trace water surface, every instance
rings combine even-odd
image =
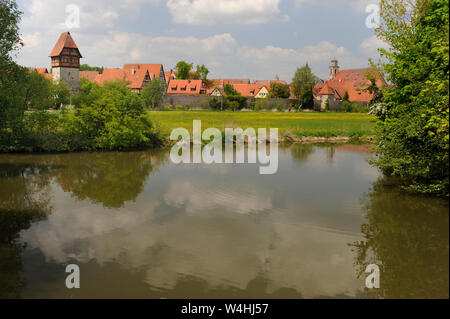
[[[173,165],[166,152],[92,153],[49,155],[0,155],[0,297],[45,298],[374,298],[448,298],[449,248],[448,199],[422,197],[407,194],[385,179],[365,161],[372,155],[368,147],[357,145],[338,146],[295,146],[280,150],[279,170],[276,175],[260,176],[258,166],[249,164],[241,165]],[[366,290],[364,267],[374,263],[381,267],[381,289]],[[78,264],[81,270],[81,289],[68,290],[65,286],[67,264]]]

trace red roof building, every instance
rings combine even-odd
[[[202,86],[202,81],[200,80],[182,80],[174,79],[169,82],[167,90],[167,94],[174,94],[193,95],[197,95],[201,94]]]
[[[266,89],[264,90],[267,94],[270,90],[270,85],[266,84],[233,84],[233,88],[241,95],[245,97],[257,97],[261,90]]]
[[[91,82],[95,82],[100,75],[98,71],[80,71],[79,74],[80,79],[85,79]]]
[[[322,109],[325,108],[326,100],[329,100],[331,107],[335,106],[341,102],[347,93],[350,102],[365,103],[369,103],[372,99],[374,95],[364,89],[370,85],[370,81],[367,77],[368,73],[374,73],[378,79],[376,83],[379,87],[385,86],[386,82],[376,70],[372,68],[368,68],[345,70],[339,71],[339,67],[337,65],[337,61],[334,61],[338,72],[332,72],[333,76],[331,76],[329,81],[320,83],[314,86],[313,91],[316,100],[320,101]]]

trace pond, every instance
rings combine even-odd
[[[0,155],[0,297],[27,298],[411,298],[448,298],[449,284],[449,242],[448,199],[416,196],[406,193],[368,164],[371,153],[370,147],[359,145],[309,146],[297,145],[279,150],[279,169],[276,175],[260,175],[256,164],[171,164],[168,151],[156,151],[117,153],[88,153],[45,155]],[[81,275],[81,289],[66,289],[66,267],[69,263],[79,265]],[[369,263],[380,266],[380,289],[366,289],[366,267]]]

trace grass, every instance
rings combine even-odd
[[[163,133],[169,135],[172,130],[179,127],[188,129],[192,133],[193,120],[202,120],[202,129],[211,128],[217,128],[223,131],[226,128],[231,128],[240,127],[244,129],[251,127],[254,128],[278,128],[281,135],[287,133],[301,137],[305,136],[310,137],[324,137],[343,136],[355,138],[362,137],[373,136],[376,118],[367,114],[357,113],[295,113],[273,112],[225,112],[203,111],[151,111],[150,114],[152,119],[159,124]]]

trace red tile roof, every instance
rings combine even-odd
[[[171,70],[169,71],[164,72],[165,78],[165,80],[167,84],[172,80],[176,79],[175,71]]]
[[[250,79],[243,78],[241,79],[221,79],[219,80],[223,81],[224,85],[229,84],[251,84]]]
[[[265,84],[233,84],[233,88],[244,97],[255,97],[264,86],[269,92],[270,88],[269,85]]]
[[[30,68],[28,69],[32,72],[34,71],[38,73],[43,75],[45,77],[49,79],[52,79],[52,74],[49,73],[47,68]]]
[[[210,95],[213,91],[217,88],[222,91],[224,87],[224,80],[218,79],[214,80],[207,80],[206,89],[206,94]]]
[[[133,69],[104,69],[102,74],[98,76],[95,81],[102,86],[104,82],[120,81],[124,81],[128,83],[128,88],[134,89],[141,90],[145,84],[146,76],[150,81],[156,76],[148,74],[148,69],[142,68],[137,70],[133,73]]]
[[[151,75],[153,74],[152,78],[155,77],[160,77],[161,74],[164,69],[162,64],[125,64],[123,68],[123,69],[132,71],[133,69],[137,71],[142,70],[148,70],[149,74]]]
[[[198,95],[200,93],[202,86],[202,81],[200,80],[179,80],[175,79],[170,81],[168,86],[167,93],[170,94]]]
[[[70,33],[71,32],[66,32],[61,34],[51,53],[50,52],[50,57],[54,57],[59,56],[62,52],[64,48],[70,48],[75,49],[78,51],[80,59],[82,57],[79,50]]]
[[[98,76],[100,75],[98,71],[80,71],[79,74],[80,79],[85,79],[92,82],[95,82]]]
[[[374,95],[369,92],[364,90],[370,83],[369,79],[366,76],[367,72],[377,72],[371,68],[365,68],[363,69],[343,70],[339,72],[333,80],[328,81],[321,87],[319,92],[317,93],[319,86],[314,86],[313,92],[317,95],[334,95],[336,99],[342,100],[346,92],[348,92],[349,100],[353,102],[370,102]],[[378,73],[379,80],[376,83],[378,87],[387,84]]]

